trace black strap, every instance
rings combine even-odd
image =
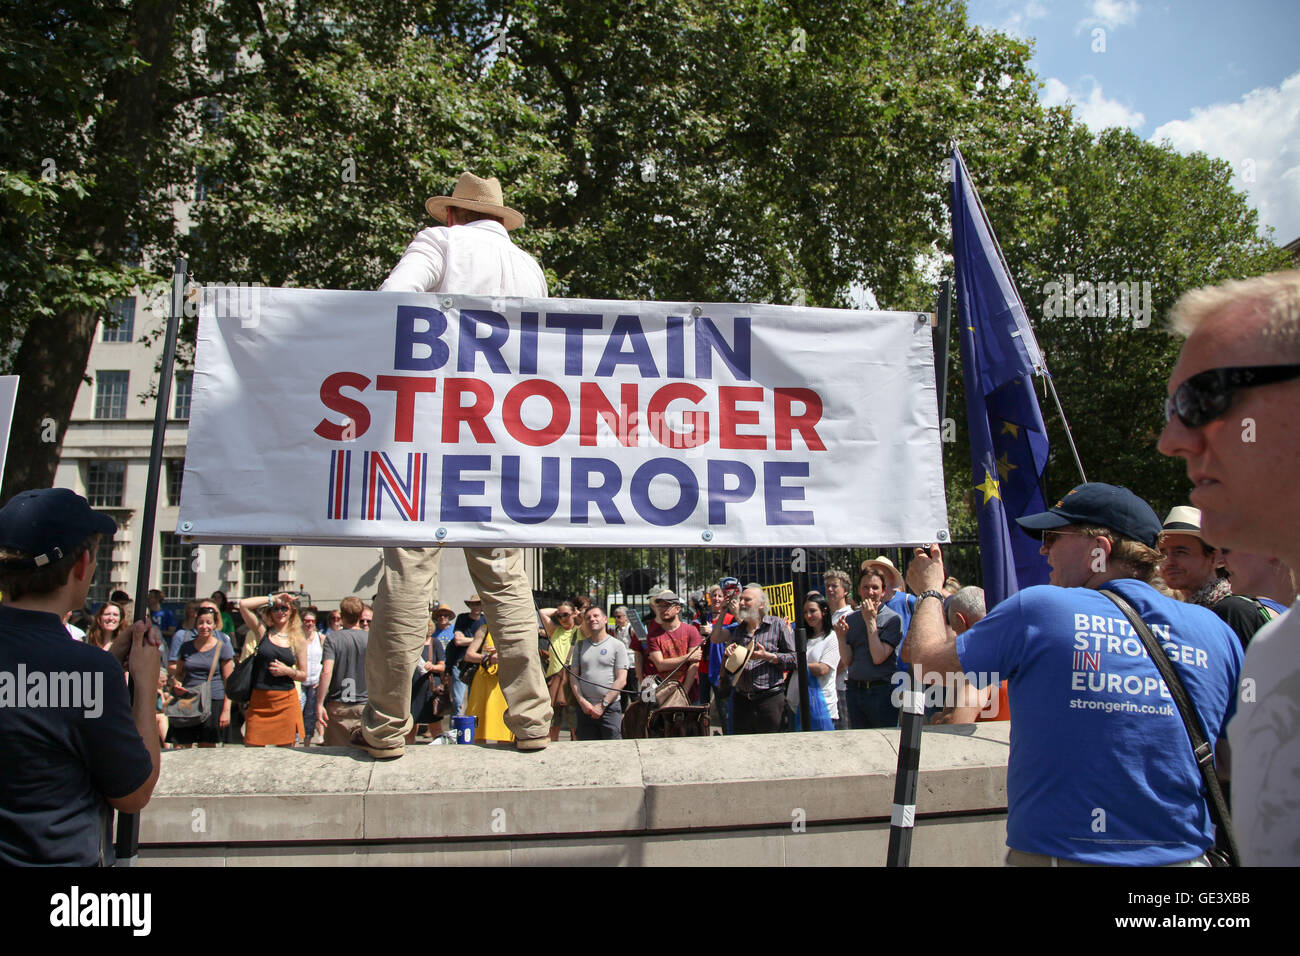
[[[1210,813],[1228,857],[1228,864],[1240,867],[1240,858],[1232,827],[1228,808],[1215,770],[1212,744],[1206,739],[1188,693],[1167,655],[1141,617],[1128,601],[1116,592],[1101,588],[1099,592],[1108,598],[1121,610],[1143,642],[1149,657],[1155,665],[1179,710],[1207,791]]]

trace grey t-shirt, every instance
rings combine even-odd
[[[597,644],[587,639],[578,644],[575,652],[576,668],[580,678],[579,692],[590,703],[597,703],[610,693],[609,688],[613,686],[617,669],[630,669],[630,653],[627,646],[617,639],[609,636]]]
[[[335,663],[328,692],[324,698],[328,701],[338,701],[345,704],[362,703],[367,701],[365,657],[369,635],[367,631],[359,629],[337,629],[329,632],[322,655],[322,663],[333,660]]]

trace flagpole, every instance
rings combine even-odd
[[[170,314],[166,332],[157,395],[149,466],[142,515],[140,554],[136,582],[135,606],[137,619],[150,623],[147,600],[156,514],[162,464],[162,457],[180,317],[182,313],[187,263],[186,258],[176,258],[174,268]],[[130,867],[136,865],[139,839],[139,814],[118,813],[115,847],[116,866]],[[136,687],[132,684],[131,693],[153,693],[154,687]]]
[[[1035,351],[1038,362],[1034,372],[1045,378],[1064,428],[1071,453],[1082,482],[1086,483],[1087,479],[1068,422],[1041,349],[1035,338]],[[1008,277],[1012,275],[999,242],[988,218],[982,202],[976,204],[1003,269]],[[957,142],[952,140],[951,148],[961,166],[967,182],[972,182],[969,172]],[[1032,330],[1032,323],[1013,277],[1010,282],[1011,289],[1025,316],[1025,320]]]

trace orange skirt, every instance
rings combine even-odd
[[[254,689],[245,713],[244,744],[248,746],[282,746],[293,745],[299,737],[305,738],[305,728],[297,691],[293,689],[283,690],[266,690]]]

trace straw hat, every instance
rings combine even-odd
[[[1195,537],[1204,542],[1201,530],[1201,513],[1199,509],[1188,506],[1177,506],[1170,511],[1163,524],[1160,534],[1161,539],[1168,534],[1184,534]]]
[[[887,586],[899,590],[903,590],[903,577],[888,557],[879,556],[862,563],[860,570],[860,574],[870,569],[881,572],[885,577]]]
[[[501,184],[495,177],[483,179],[465,171],[460,177],[450,196],[432,197],[426,200],[426,208],[430,215],[441,222],[446,222],[448,207],[462,208],[501,218],[506,229],[513,230],[523,225],[525,219],[521,213],[504,205]]]
[[[732,651],[724,658],[724,668],[733,675],[743,670],[751,658],[755,644],[753,640],[743,644],[736,644]]]

